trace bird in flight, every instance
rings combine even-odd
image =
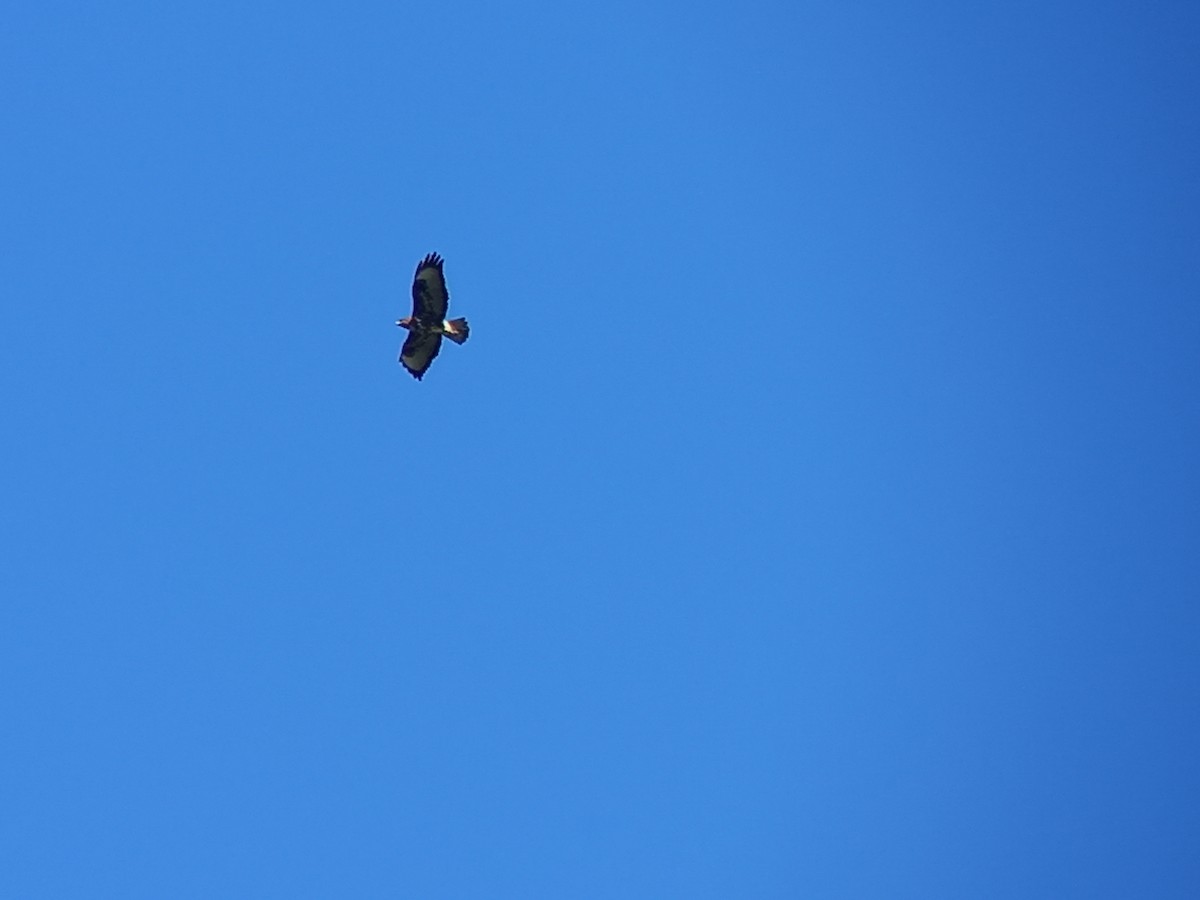
[[[406,370],[420,381],[441,349],[443,335],[458,344],[464,343],[470,334],[466,318],[446,319],[449,297],[443,272],[443,259],[437,253],[429,253],[417,266],[412,287],[413,311],[411,316],[397,320],[395,324],[409,331],[402,347],[399,360]]]

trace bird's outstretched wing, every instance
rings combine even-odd
[[[449,296],[443,272],[443,259],[436,253],[429,253],[418,265],[413,280],[413,316],[427,322],[442,322],[447,315]]]
[[[399,361],[414,377],[420,380],[438,354],[442,343],[442,335],[437,332],[413,329],[409,331],[408,335],[402,347]]]

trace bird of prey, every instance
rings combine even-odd
[[[421,379],[440,350],[443,335],[458,344],[464,343],[470,334],[466,318],[446,319],[449,297],[443,272],[443,259],[437,253],[429,253],[417,266],[412,287],[413,311],[411,316],[397,320],[395,324],[408,330],[399,358],[400,364],[417,379]]]

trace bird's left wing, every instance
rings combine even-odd
[[[443,272],[443,260],[437,253],[430,253],[418,265],[413,280],[413,316],[423,320],[440,323],[447,315],[449,296]]]

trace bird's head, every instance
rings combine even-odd
[[[396,321],[395,324],[400,327],[407,329],[411,326],[411,317],[405,317]]]

